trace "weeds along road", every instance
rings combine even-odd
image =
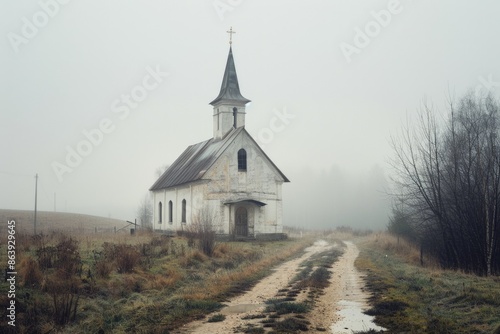
[[[221,334],[238,332],[253,326],[262,326],[262,314],[266,306],[265,302],[276,297],[280,291],[289,288],[292,280],[297,274],[302,264],[313,256],[335,248],[341,249],[342,245],[337,242],[330,243],[321,239],[306,249],[303,256],[286,262],[275,268],[273,273],[256,284],[251,290],[240,296],[231,299],[219,313],[224,314],[225,320],[218,322],[197,321],[189,323],[174,333],[193,334]],[[322,291],[315,299],[314,308],[305,315],[309,324],[310,331],[319,330],[328,332],[334,322],[338,322],[343,328],[349,328],[351,324],[361,321],[355,313],[352,318],[353,322],[347,321],[352,317],[341,313],[347,300],[353,295],[357,303],[362,303],[367,297],[356,282],[360,282],[361,278],[354,267],[354,261],[359,253],[357,248],[352,242],[346,242],[344,252],[329,271],[332,273],[329,286]],[[308,289],[300,292],[297,297],[298,301],[306,299]],[[361,319],[365,327],[371,328],[366,319]]]

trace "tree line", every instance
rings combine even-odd
[[[416,123],[405,125],[399,136],[393,137],[391,141],[394,153],[392,164],[395,170],[394,180],[396,185],[392,214],[389,225],[389,231],[406,237],[421,245],[423,251],[437,258],[444,268],[459,269],[480,275],[500,275],[500,136],[499,101],[492,96],[478,96],[469,92],[456,103],[450,101],[444,119],[439,119],[432,107],[424,104]]]

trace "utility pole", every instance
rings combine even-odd
[[[36,235],[36,229],[37,211],[37,188],[38,174],[36,174],[35,177],[35,202],[34,219],[34,235]]]

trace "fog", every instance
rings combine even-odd
[[[39,175],[38,209],[84,213],[129,220],[135,218],[138,205],[155,180],[158,167],[172,163],[187,146],[212,137],[212,108],[208,103],[218,95],[229,47],[227,29],[234,27],[233,50],[241,93],[252,101],[247,107],[246,128],[291,182],[283,185],[285,225],[325,228],[346,225],[358,228],[385,228],[390,204],[386,195],[391,172],[387,162],[391,154],[388,137],[398,131],[404,121],[416,113],[424,98],[443,109],[448,97],[458,97],[468,90],[500,93],[500,47],[498,41],[500,3],[493,1],[291,1],[287,0],[131,1],[83,1],[41,0],[4,3],[1,13],[0,94],[0,208],[33,210],[35,174]]]
[[[299,190],[294,192],[290,191],[285,192],[284,201],[284,220],[291,226],[301,228],[309,228],[313,226],[317,228],[327,229],[342,226],[347,226],[357,229],[370,229],[375,230],[382,229],[387,225],[388,211],[390,204],[388,193],[389,185],[381,167],[375,165],[365,173],[351,173],[337,166],[333,166],[327,170],[316,173],[306,167],[293,176],[296,182],[289,186]]]

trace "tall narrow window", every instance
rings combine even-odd
[[[184,198],[182,201],[182,218],[181,222],[185,223],[186,221],[186,201]]]
[[[161,223],[162,223],[162,202],[159,202],[158,207],[159,216],[157,217],[159,217],[158,222]]]
[[[236,128],[237,128],[237,113],[238,111],[236,107],[234,107],[233,110],[233,127]]]
[[[240,149],[238,152],[238,157],[237,155],[238,161],[238,170],[241,171],[246,171],[247,169],[247,157],[246,152],[244,149]]]
[[[169,223],[172,223],[173,221],[173,205],[172,201],[169,201],[168,207],[169,213],[168,215],[169,219]]]

